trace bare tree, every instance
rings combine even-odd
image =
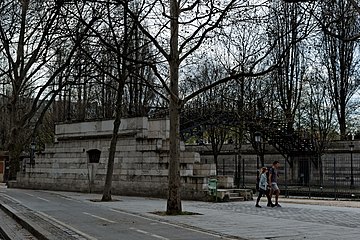
[[[143,8],[140,16],[133,14],[129,8],[129,14],[138,25],[140,30],[150,39],[160,54],[161,54],[166,65],[162,64],[152,65],[154,72],[166,90],[168,95],[170,122],[170,135],[169,191],[167,203],[167,214],[176,214],[182,211],[180,192],[181,188],[179,160],[180,154],[179,115],[185,103],[202,92],[241,76],[256,76],[258,73],[255,67],[262,58],[253,61],[253,67],[244,72],[237,72],[227,77],[215,81],[211,84],[206,86],[191,93],[187,96],[183,96],[180,92],[179,85],[182,76],[181,71],[185,62],[193,56],[196,51],[201,50],[205,43],[209,44],[213,48],[217,48],[216,44],[209,41],[213,36],[218,28],[225,27],[224,21],[230,13],[235,13],[241,17],[241,12],[246,12],[250,9],[256,9],[256,5],[250,5],[245,1],[205,2],[182,2],[175,0],[169,2],[157,1],[151,2],[147,1],[142,3]],[[270,68],[265,71],[261,71],[261,74],[270,71]],[[226,25],[233,24],[230,20]],[[143,27],[145,22],[148,27]],[[160,68],[164,66],[167,68]]]
[[[184,106],[184,110],[181,114],[182,118],[182,124],[181,128],[187,135],[196,129],[196,141],[201,144],[203,144],[205,138],[210,142],[216,168],[218,171],[218,157],[226,140],[232,137],[231,127],[234,127],[230,122],[236,120],[231,117],[231,113],[234,113],[233,103],[234,95],[234,84],[229,85],[223,85],[217,86],[199,95],[190,101]],[[192,76],[187,82],[182,85],[183,92],[191,93],[194,89],[198,89],[211,83],[216,80],[226,76],[229,72],[215,61],[211,62],[210,59],[205,59],[202,64],[197,67],[199,68],[190,73],[195,76],[196,81],[192,81]]]
[[[152,77],[148,67],[141,65],[145,61],[151,61],[151,53],[148,41],[144,40],[143,35],[139,33],[137,26],[128,17],[127,9],[130,8],[134,14],[137,12],[137,5],[128,4],[126,0],[123,6],[110,1],[105,4],[95,2],[89,4],[89,7],[101,15],[97,25],[91,27],[92,42],[90,44],[98,47],[81,47],[82,52],[102,77],[108,79],[108,83],[102,82],[103,87],[110,87],[111,91],[115,94],[114,115],[114,124],[112,136],[110,144],[107,166],[107,170],[103,192],[102,201],[112,201],[111,193],[114,164],[118,134],[121,122],[121,118],[125,116],[146,116],[149,110],[147,107],[153,96],[152,90],[148,87],[152,82]],[[86,19],[82,19],[80,14],[80,21],[86,24]],[[99,53],[96,49],[105,49]],[[106,61],[100,61],[106,58]]]
[[[320,185],[323,181],[323,177],[322,156],[330,141],[335,139],[334,133],[336,129],[336,125],[334,121],[334,109],[332,106],[331,99],[329,96],[326,80],[320,79],[323,77],[318,74],[319,70],[315,68],[313,72],[309,72],[307,77],[306,86],[304,90],[304,97],[301,106],[301,111],[303,112],[300,117],[302,121],[301,122],[303,127],[311,130],[310,133],[315,137],[314,142],[317,154],[317,161],[316,165],[318,166],[320,179]]]
[[[0,3],[0,14],[3,18],[0,22],[0,39],[2,47],[0,53],[6,61],[1,66],[0,73],[7,86],[7,94],[3,96],[7,99],[7,111],[10,130],[8,136],[7,147],[9,151],[10,159],[10,179],[15,178],[18,167],[18,159],[23,147],[29,138],[29,133],[22,137],[25,128],[26,129],[43,116],[45,111],[50,105],[59,91],[65,86],[66,82],[58,82],[55,87],[54,83],[57,77],[66,67],[70,65],[71,58],[84,37],[84,33],[88,30],[78,26],[75,31],[64,35],[59,34],[66,17],[63,2],[58,1],[54,2],[44,1],[11,1],[5,0]],[[66,45],[68,50],[61,65],[56,68],[55,71],[45,71],[47,65],[54,59],[56,51],[60,48]],[[28,107],[24,107],[26,102]]]
[[[307,13],[298,4],[289,4],[278,1],[274,3],[273,19],[275,24],[271,24],[272,32],[276,34],[275,39],[278,39],[279,43],[276,51],[274,51],[274,57],[281,61],[280,67],[272,75],[272,80],[275,86],[274,93],[275,100],[282,110],[282,119],[286,122],[287,126],[286,127],[289,132],[293,131],[295,120],[295,116],[302,98],[303,84],[307,68],[307,64],[305,56],[305,45],[301,42],[306,38],[313,27],[311,24],[311,19]]]
[[[359,85],[357,68],[359,67],[359,59],[355,53],[355,51],[360,46],[354,41],[350,40],[360,32],[360,27],[358,19],[358,13],[351,2],[344,0],[339,0],[335,1],[326,1],[321,5],[322,13],[321,21],[324,32],[323,37],[323,58],[324,60],[323,65],[328,77],[327,85],[331,95],[332,104],[335,109],[340,131],[340,139],[346,139],[347,135],[347,119],[349,115],[348,108],[349,102],[351,98],[355,93]]]

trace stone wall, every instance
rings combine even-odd
[[[35,154],[35,165],[30,165],[28,161],[23,163],[23,168],[18,174],[15,186],[25,188],[72,191],[93,192],[101,192],[103,188],[106,172],[113,121],[100,121],[65,124],[56,125],[55,136],[55,143],[46,147],[45,151]],[[145,118],[134,118],[130,119],[122,119],[118,138],[116,155],[115,156],[112,193],[115,194],[160,197],[166,197],[168,190],[169,136],[169,120],[149,120]],[[208,178],[216,174],[214,164],[201,164],[199,152],[186,151],[183,145],[181,151],[180,172],[182,184],[182,198],[187,199],[201,199],[206,195]],[[98,162],[90,157],[95,151],[100,151],[100,157]]]

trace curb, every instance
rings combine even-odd
[[[47,234],[47,231],[36,224],[31,224],[26,221],[24,216],[16,210],[12,208],[6,204],[0,202],[0,207],[6,214],[12,218],[23,227],[28,231],[35,237],[40,240],[48,240],[53,239],[48,237],[46,235],[41,232],[46,232]]]
[[[7,233],[5,233],[7,232],[3,230],[1,226],[0,227],[0,237],[3,237],[1,239],[7,240],[11,240],[11,239]]]
[[[21,204],[17,203],[13,206],[11,206],[3,201],[0,200],[0,209],[8,216],[14,220],[22,227],[25,229],[37,239],[42,240],[57,240],[61,239],[74,240],[83,240],[92,239],[84,235],[71,228],[71,226],[66,226],[62,224],[57,222],[56,219],[53,219],[49,216],[44,215],[43,213],[34,211]],[[19,240],[23,240],[21,237]],[[11,240],[15,240],[13,239],[10,237]]]

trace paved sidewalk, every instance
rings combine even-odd
[[[200,215],[164,216],[160,216],[152,213],[158,211],[164,211],[166,208],[166,200],[162,199],[135,197],[117,196],[112,197],[119,201],[106,202],[89,201],[102,199],[100,194],[89,194],[65,192],[50,192],[53,194],[58,194],[65,198],[70,198],[77,201],[89,203],[129,213],[148,218],[160,220],[169,224],[178,225],[220,236],[224,239],[271,239],[288,240],[307,239],[326,240],[359,239],[360,217],[360,202],[327,201],[323,201],[303,199],[281,199],[282,208],[267,208],[262,201],[263,208],[254,208],[255,201],[219,203],[215,203],[191,201],[182,201],[183,205],[183,210],[198,213]],[[44,223],[38,222],[39,226]],[[65,228],[61,231],[67,231]],[[31,221],[30,217],[27,221]]]
[[[166,210],[166,200],[162,199],[118,196],[113,197],[119,201],[105,203],[99,202],[94,202],[94,204],[99,204],[111,208],[126,211],[150,218],[158,218],[171,223],[200,229],[217,234],[229,237],[233,236],[236,239],[313,239],[322,240],[359,239],[360,217],[360,202],[323,201],[319,201],[303,199],[281,199],[282,203],[282,207],[271,208],[265,207],[265,203],[262,201],[263,208],[259,209],[254,207],[256,201],[219,203],[215,203],[191,201],[182,201],[184,211],[196,212],[202,215],[176,216],[157,216],[151,212],[162,211]],[[82,201],[88,201],[92,199],[100,199],[102,195],[94,194],[64,193],[58,193],[65,196]]]

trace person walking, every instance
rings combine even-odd
[[[271,199],[273,194],[275,194],[275,206],[280,207],[282,206],[278,203],[278,199],[280,194],[280,190],[277,183],[279,175],[278,172],[280,165],[279,161],[274,161],[269,171],[269,185],[271,189],[270,190],[270,199]]]
[[[261,173],[258,186],[258,196],[257,198],[255,207],[261,208],[261,206],[259,204],[260,200],[263,195],[266,195],[268,202],[268,206],[272,206],[273,208],[274,204],[271,201],[270,192],[268,188],[268,183],[267,174],[268,170],[266,167],[262,167],[261,169]]]

